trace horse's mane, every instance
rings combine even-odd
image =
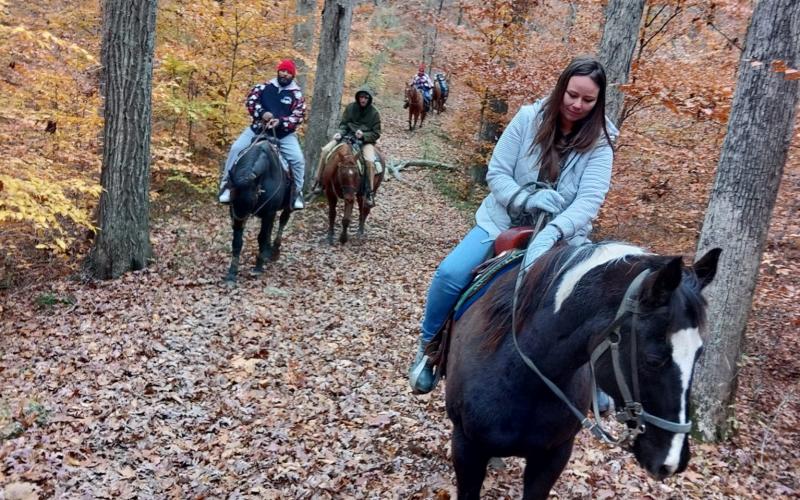
[[[602,263],[596,267],[605,267],[635,257],[638,261],[633,263],[628,273],[631,279],[619,281],[615,288],[610,288],[604,291],[611,295],[622,295],[633,277],[646,268],[657,270],[664,266],[674,257],[662,256],[646,253],[637,247],[622,243],[612,241],[576,247],[561,245],[546,253],[536,261],[524,278],[517,301],[517,328],[521,330],[529,318],[549,300],[552,302],[559,285],[553,282],[560,275],[590,258],[601,247],[611,245],[622,245],[643,253],[625,254]],[[485,334],[484,347],[494,351],[512,328],[512,317],[511,313],[517,272],[509,272],[498,278],[495,290],[486,307],[484,330]],[[670,303],[669,317],[675,318],[689,310],[695,323],[702,327],[705,323],[705,301],[700,292],[700,284],[691,268],[684,268],[680,285]],[[580,293],[580,281],[572,293]]]
[[[237,163],[233,168],[240,168],[247,169],[255,176],[251,178],[246,176],[238,175],[236,171],[232,171],[231,175],[232,181],[237,191],[231,203],[235,213],[240,217],[250,213],[257,201],[259,193],[255,187],[260,186],[263,191],[274,191],[269,186],[282,180],[284,175],[277,154],[265,139],[253,145]]]
[[[534,311],[538,309],[547,292],[553,277],[573,253],[578,252],[573,259],[573,265],[583,261],[592,251],[584,247],[571,247],[567,245],[562,245],[542,255],[533,265],[525,276],[517,302],[519,327],[522,323],[521,319],[526,317],[529,311]],[[486,324],[485,328],[486,336],[485,345],[489,350],[494,350],[512,327],[512,319],[511,314],[514,290],[516,285],[517,272],[508,272],[503,275],[495,286],[497,287],[487,307]]]

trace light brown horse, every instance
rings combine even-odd
[[[329,244],[333,245],[334,227],[337,203],[340,198],[344,200],[344,211],[342,221],[342,231],[339,238],[341,245],[348,241],[348,230],[352,217],[354,202],[358,202],[359,212],[359,219],[358,236],[363,236],[365,232],[365,221],[370,212],[371,208],[364,200],[366,189],[366,178],[359,170],[357,159],[360,155],[360,149],[357,143],[346,139],[334,149],[323,168],[322,178],[322,185],[328,201],[328,218],[329,222],[327,240]],[[377,191],[383,177],[383,173],[374,175],[373,197]],[[376,153],[382,164],[385,163],[376,147]],[[362,157],[361,162],[365,165]]]
[[[412,131],[416,128],[418,122],[421,129],[426,115],[422,92],[410,83],[406,88],[405,93],[406,102],[408,103],[408,111],[409,109],[408,120],[409,130]]]

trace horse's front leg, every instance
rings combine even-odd
[[[282,235],[285,228],[291,215],[292,210],[284,209],[281,213],[279,219],[279,225],[275,239],[272,246],[272,251],[271,260],[276,261],[279,259],[281,251]]]
[[[365,221],[371,209],[371,207],[367,205],[361,197],[358,199],[359,211],[359,224],[357,233],[359,237],[363,237],[365,233]]]
[[[243,245],[244,220],[240,220],[232,219],[232,226],[233,232],[232,245],[231,249],[232,253],[229,269],[225,279],[229,283],[234,283],[237,279],[240,256]]]
[[[336,215],[336,211],[337,197],[329,195],[328,198],[328,219],[329,223],[328,227],[327,240],[328,244],[333,245],[334,243],[334,227]]]
[[[348,240],[348,229],[351,222],[354,203],[353,199],[345,199],[344,204],[344,211],[342,221],[342,231],[340,235],[339,242],[344,245]]]
[[[478,500],[480,496],[480,491],[485,477],[487,465],[491,457],[481,448],[468,440],[461,430],[459,425],[455,425],[452,434],[452,451],[457,483],[457,499],[462,500]]]
[[[523,500],[530,500],[547,499],[553,486],[565,467],[571,455],[574,438],[552,449],[544,450],[539,450],[526,457],[526,463],[524,475],[524,491]]]
[[[261,226],[258,237],[259,249],[259,253],[256,260],[256,264],[252,271],[255,274],[261,274],[264,270],[264,263],[271,259],[272,250],[270,246],[270,239],[275,216],[274,212],[269,214],[265,214],[261,219]]]

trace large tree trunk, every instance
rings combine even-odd
[[[797,79],[788,80],[773,65],[773,61],[781,61],[793,68],[800,66],[800,3],[796,0],[757,1],[747,36],[746,45],[739,65],[737,85],[732,110],[712,192],[696,254],[701,255],[714,246],[723,250],[715,281],[707,288],[709,331],[705,354],[696,374],[694,389],[695,419],[700,437],[706,440],[724,439],[731,431],[731,418],[742,344],[770,219],[775,202],[792,134],[800,83]]]
[[[149,192],[152,78],[156,11],[156,0],[106,0],[104,4],[102,50],[103,86],[105,97],[104,113],[103,156],[101,179],[103,190],[99,202],[98,225],[100,230],[87,264],[93,275],[101,279],[114,278],[128,271],[144,268],[152,253],[149,237]]]
[[[492,149],[499,139],[503,129],[502,124],[506,121],[505,116],[508,111],[508,103],[501,97],[495,95],[487,90],[482,110],[481,109],[479,128],[479,137],[481,140],[481,147],[488,151]],[[473,182],[479,183],[485,185],[488,167],[485,163],[471,167],[469,173]]]
[[[305,17],[304,21],[295,25],[293,32],[293,40],[294,48],[307,59],[312,56],[317,0],[296,0],[296,15]],[[307,92],[309,90],[307,87],[307,66],[302,58],[298,58],[296,61],[298,71],[297,74],[297,79],[299,86]]]
[[[617,85],[627,83],[631,67],[631,63],[638,38],[645,0],[610,0],[606,8],[606,20],[600,45],[599,57],[605,67],[608,85],[606,99],[606,115],[617,125],[621,125],[619,121],[624,102],[624,94],[618,89]]]
[[[338,123],[340,116],[340,102],[342,97],[345,65],[348,53],[348,46],[353,10],[352,0],[325,0],[322,18],[322,27],[316,69],[313,98],[308,123],[308,130],[305,137],[306,185],[313,181],[321,148],[332,134]]]

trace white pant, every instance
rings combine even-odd
[[[304,181],[305,166],[304,157],[299,142],[295,133],[292,133],[280,139],[278,143],[280,152],[291,168],[297,193],[302,193]],[[223,174],[223,181],[228,178],[230,170],[238,157],[239,153],[249,146],[256,134],[248,126],[234,142],[227,157]]]

